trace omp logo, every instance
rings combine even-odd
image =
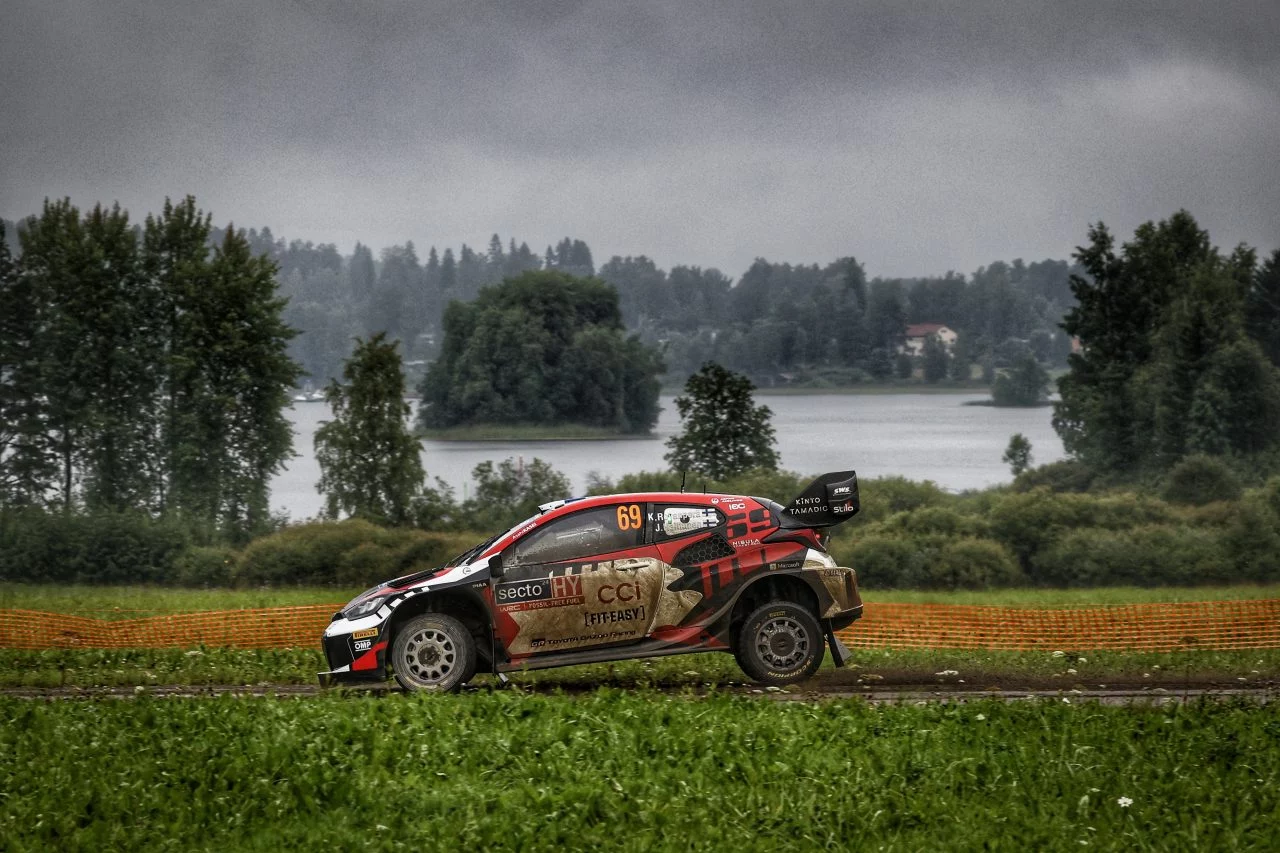
[[[639,582],[624,582],[614,585],[603,585],[597,591],[597,597],[600,602],[606,604],[612,604],[616,602],[630,602],[640,600],[642,592]]]
[[[567,575],[498,584],[495,590],[497,605],[506,611],[521,611],[571,605],[580,605],[584,603],[581,576]]]

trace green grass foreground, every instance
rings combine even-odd
[[[855,700],[816,704],[755,701],[719,695],[701,699],[602,690],[585,697],[529,696],[512,693],[410,698],[194,699],[41,702],[0,698],[0,846],[9,851],[151,849],[230,850],[332,849],[493,850],[1063,850],[1273,850],[1280,846],[1280,705],[1204,704],[1164,708],[1119,708],[1046,702],[874,707]]]

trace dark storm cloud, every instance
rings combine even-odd
[[[5,16],[0,103],[0,213],[12,217],[36,209],[42,197],[69,194],[81,204],[118,199],[138,216],[167,196],[192,192],[222,220],[271,225],[279,233],[340,242],[482,243],[495,230],[539,245],[569,233],[587,239],[598,254],[647,252],[663,263],[715,264],[737,274],[755,255],[810,263],[855,253],[875,275],[965,270],[998,257],[1065,255],[1100,218],[1122,230],[1185,205],[1224,243],[1280,244],[1280,184],[1275,163],[1280,132],[1280,3],[1150,3],[562,3],[140,2],[21,0]]]

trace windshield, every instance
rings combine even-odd
[[[502,533],[496,534],[470,549],[467,550],[448,561],[445,565],[446,568],[461,565],[468,562],[473,559],[501,537],[506,531]]]

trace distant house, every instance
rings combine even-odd
[[[914,356],[918,356],[922,354],[926,339],[931,336],[935,337],[942,342],[949,354],[957,341],[957,333],[945,325],[934,323],[909,324],[905,331],[905,341],[900,350]]]

